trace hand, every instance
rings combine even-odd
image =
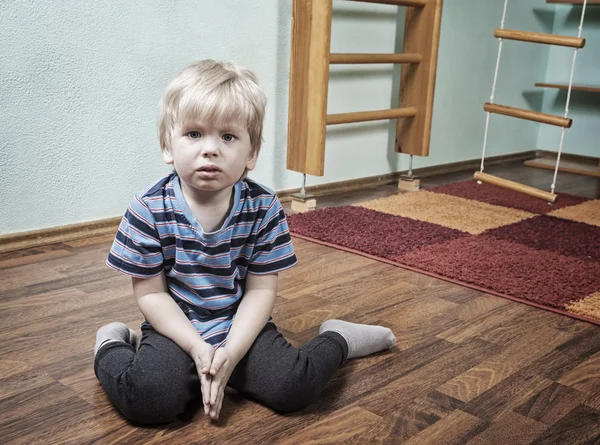
[[[215,352],[212,346],[204,341],[199,337],[200,341],[194,344],[189,353],[190,357],[194,360],[200,380],[204,409],[206,414],[208,414],[210,403],[212,378],[209,373]]]
[[[222,347],[215,351],[209,373],[212,378],[210,393],[210,417],[214,420],[218,420],[222,405],[224,396],[224,391],[228,381],[238,361],[226,348]]]

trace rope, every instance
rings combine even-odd
[[[566,102],[565,107],[565,112],[564,117],[567,118],[568,117],[571,94],[574,74],[575,66],[578,49],[579,48],[575,48],[574,50],[571,70]],[[565,127],[562,127],[561,135],[558,153],[554,173],[553,181],[551,187],[551,192],[554,193],[562,151],[565,134]],[[584,0],[580,23],[578,30],[578,38],[581,38],[582,33],[583,29],[583,25],[587,3],[587,0]]]
[[[496,89],[499,66],[502,48],[503,39],[499,37],[499,44],[496,65],[492,88],[490,98],[490,103],[493,103]],[[483,172],[484,168],[484,162],[487,143],[489,125],[490,117],[491,112],[487,112],[483,143],[481,164],[480,168],[480,172]],[[508,0],[505,0],[502,17],[500,29],[504,29]]]

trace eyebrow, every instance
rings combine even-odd
[[[222,131],[243,132],[246,128],[233,123],[227,123],[222,125],[219,125],[219,129]],[[180,127],[182,131],[191,131],[189,130],[205,127],[204,123],[200,121],[196,121],[192,122],[188,122]]]
[[[220,127],[226,131],[242,132],[244,129],[244,127],[240,127],[239,125],[229,123]]]

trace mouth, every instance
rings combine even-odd
[[[200,178],[204,180],[215,180],[220,178],[222,171],[219,167],[213,164],[208,164],[201,167],[197,170],[197,173]]]
[[[219,167],[213,164],[209,164],[203,166],[198,169],[199,172],[216,173],[218,173],[222,171]]]

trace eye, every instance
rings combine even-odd
[[[187,136],[193,139],[200,138],[201,136],[200,132],[196,131],[191,131],[187,133]]]
[[[231,142],[235,140],[236,138],[236,136],[232,134],[224,134],[223,136],[223,140],[227,142]]]

